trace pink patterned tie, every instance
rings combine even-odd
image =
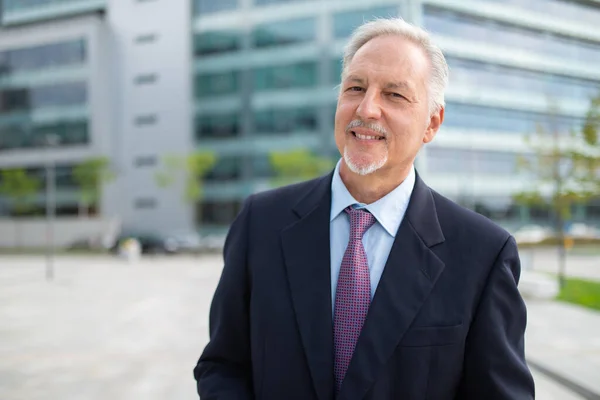
[[[350,215],[350,236],[348,246],[343,257],[338,279],[335,299],[334,318],[334,337],[335,359],[334,370],[336,382],[336,391],[339,391],[351,359],[364,322],[366,318],[371,299],[370,275],[366,253],[362,241],[363,234],[375,223],[375,218],[372,214],[365,210],[349,207],[344,210]]]

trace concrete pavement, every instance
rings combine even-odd
[[[122,400],[197,399],[192,372],[196,361],[207,340],[208,308],[221,271],[220,256],[194,257],[165,257],[145,258],[134,266],[115,258],[82,256],[57,257],[54,282],[45,282],[44,257],[0,257],[0,399],[5,400],[97,400],[101,399]],[[600,366],[597,362],[600,326],[587,312],[553,303],[529,303],[528,357],[550,365],[596,390],[592,377],[600,377]],[[583,398],[534,370],[539,400],[574,400]]]
[[[526,355],[532,365],[537,365],[573,385],[573,389],[577,391],[576,386],[583,388],[589,399],[600,399],[600,312],[560,302],[528,300],[527,304],[528,312],[528,326],[526,334]]]

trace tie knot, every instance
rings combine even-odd
[[[368,211],[363,209],[356,209],[351,206],[344,210],[349,214],[350,218],[350,239],[358,240],[362,240],[364,233],[374,224],[376,220],[374,216]]]

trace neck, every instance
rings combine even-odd
[[[347,167],[346,163],[342,160],[340,167],[340,177],[350,193],[359,203],[369,204],[373,203],[382,198],[399,186],[406,178],[409,175],[412,164],[399,171],[396,169],[388,171],[383,170],[379,170],[367,175],[360,175],[353,172]]]

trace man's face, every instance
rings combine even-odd
[[[427,143],[433,139],[443,119],[443,109],[430,116],[428,98],[428,85],[430,74],[430,65],[424,53],[416,44],[396,36],[387,35],[372,39],[360,48],[351,61],[342,82],[337,107],[335,121],[335,139],[338,149],[343,156],[346,164],[352,172],[364,175],[377,172],[400,173],[410,166],[423,143]]]

